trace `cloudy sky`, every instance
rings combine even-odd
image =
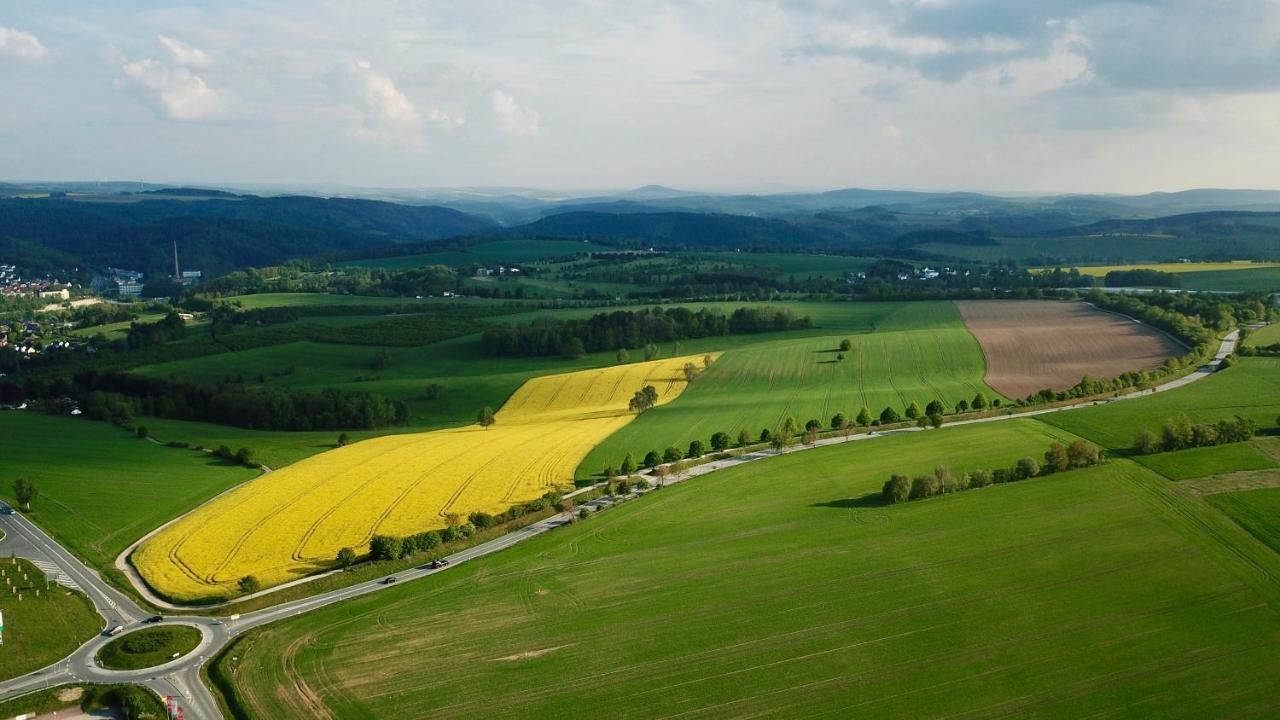
[[[322,183],[372,187],[527,186],[550,188],[620,188],[652,183],[707,190],[809,189],[853,186],[1010,191],[1151,191],[1213,186],[1280,188],[1280,0],[975,0],[608,2],[604,0],[431,2],[266,0],[178,3],[137,0],[3,0],[0,20],[0,179],[131,179],[164,182]]]

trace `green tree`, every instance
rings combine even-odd
[[[14,481],[13,486],[14,496],[17,501],[26,511],[30,512],[33,503],[38,495],[38,488],[33,482],[25,478],[19,478]]]
[[[1163,450],[1170,451],[1191,447],[1193,442],[1193,427],[1190,419],[1184,413],[1168,419],[1162,424]]]
[[[403,548],[403,539],[397,536],[381,535],[375,535],[371,538],[370,545],[370,559],[374,561],[391,560],[397,559],[401,556]]]
[[[992,473],[984,469],[980,469],[969,472],[969,487],[974,489],[986,487],[992,484]]]
[[[700,457],[705,454],[706,451],[703,442],[696,439],[690,442],[686,456],[691,459],[695,459]]]
[[[644,457],[643,462],[644,467],[651,469],[658,465],[662,462],[662,456],[655,450],[649,450]]]
[[[1156,453],[1160,450],[1160,441],[1156,434],[1148,429],[1143,429],[1137,433],[1133,445],[1133,450],[1137,453],[1143,455],[1148,455]]]
[[[704,368],[708,368],[713,364],[713,359],[710,354],[706,354],[703,358],[703,364]]]
[[[339,565],[344,569],[348,568],[355,563],[357,555],[354,549],[350,547],[342,547],[337,553],[336,559]]]
[[[908,406],[905,411],[906,417],[913,420],[917,419],[923,416],[923,411],[921,407],[918,403],[913,401]]]
[[[683,454],[678,447],[669,447],[664,451],[663,458],[664,462],[670,463],[678,461],[683,458]]]
[[[425,396],[427,400],[432,401],[440,399],[444,393],[444,386],[438,383],[430,383],[425,388]]]
[[[656,344],[652,343],[647,343],[644,347],[644,356],[646,361],[650,361],[656,359],[660,356],[660,350]]]
[[[632,454],[627,452],[620,466],[620,471],[624,476],[628,476],[632,474],[636,471],[636,465]]]
[[[940,489],[940,484],[937,478],[932,475],[924,475],[913,478],[909,495],[910,499],[921,499],[931,497],[938,494]]]
[[[145,439],[149,437],[149,431],[147,427],[143,425],[138,425],[135,429],[135,433],[138,438]]]
[[[925,415],[942,415],[946,413],[947,409],[944,403],[938,399],[934,399],[927,404],[925,408]]]
[[[697,375],[697,367],[691,362],[686,362],[682,367],[683,375],[686,381],[691,383]]]
[[[847,338],[841,340],[840,344],[838,349],[842,352],[846,352],[852,349],[852,342]]]
[[[882,501],[889,505],[906,501],[910,497],[911,483],[907,476],[895,474],[889,480],[884,483],[882,490]]]
[[[816,419],[811,419],[806,422],[804,428],[806,433],[811,432],[818,431],[821,427],[821,423]]]
[[[350,444],[350,435],[346,432],[341,432],[338,438],[337,443],[338,447],[343,447]]]
[[[863,406],[856,417],[856,421],[859,426],[866,427],[870,425],[872,418],[871,414],[868,408]]]
[[[237,450],[233,458],[235,463],[248,467],[256,467],[257,464],[252,451],[249,448],[243,447]]]
[[[1065,471],[1070,468],[1070,461],[1066,447],[1059,443],[1055,442],[1050,444],[1049,448],[1044,454],[1044,463],[1043,470],[1047,473],[1053,473]]]
[[[926,416],[926,420],[928,421],[929,426],[935,429],[941,427],[945,421],[944,415],[933,413]]]
[[[261,590],[261,585],[258,579],[252,575],[246,575],[237,582],[238,589],[242,594],[247,595],[255,593]]]
[[[477,421],[482,427],[486,429],[496,423],[494,411],[489,406],[485,406],[477,413]]]
[[[625,348],[618,348],[616,355],[616,359],[618,364],[622,364],[628,362],[629,358],[629,354]]]
[[[772,432],[767,428],[763,428],[759,435],[759,442],[770,442],[772,439]]]
[[[1024,479],[1033,478],[1039,475],[1041,469],[1039,464],[1033,457],[1025,457],[1018,460],[1015,466],[1015,476],[1019,479]]]
[[[374,356],[371,362],[371,368],[374,370],[383,370],[390,366],[391,362],[391,358],[389,352],[386,348],[381,348]]]
[[[1101,455],[1098,448],[1083,440],[1074,440],[1067,448],[1070,466],[1074,468],[1086,467],[1095,465],[1101,462]]]
[[[879,418],[881,425],[884,425],[896,423],[900,421],[900,417],[897,411],[891,407],[886,407],[881,413]]]
[[[744,428],[739,433],[737,437],[737,446],[741,447],[751,443],[751,438],[750,433]]]
[[[573,360],[581,359],[586,353],[582,340],[576,337],[572,337],[562,344],[559,350],[560,354],[564,359]]]
[[[984,393],[978,392],[974,397],[970,403],[970,406],[976,411],[980,411],[984,409],[989,405],[988,400]]]
[[[712,434],[710,441],[712,450],[716,452],[721,452],[727,449],[730,444],[730,438],[728,434],[724,432],[717,432]]]
[[[830,428],[834,430],[838,430],[842,429],[846,421],[846,419],[843,413],[836,413],[831,419],[830,424]]]

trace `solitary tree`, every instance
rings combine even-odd
[[[639,414],[655,406],[659,396],[653,385],[646,385],[641,390],[637,391],[629,403],[630,410]]]
[[[356,562],[356,553],[354,549],[350,547],[342,547],[337,553],[336,558],[340,566],[344,569],[348,568]]]
[[[38,489],[33,482],[25,478],[19,478],[14,481],[13,488],[15,497],[18,502],[26,511],[30,512],[32,503],[38,495]]]
[[[767,428],[765,428],[760,431],[759,440],[761,442],[771,442],[773,433]]]
[[[709,354],[705,354],[703,358],[703,362],[704,368],[709,368],[713,361],[713,357]]]
[[[697,367],[691,362],[685,362],[682,368],[683,374],[687,382],[691,382],[697,376]]]
[[[846,352],[852,349],[852,344],[850,340],[846,338],[847,339],[842,339],[839,345],[839,351]]]
[[[342,432],[339,436],[336,444],[340,447],[347,446],[350,442],[350,435],[346,432]]]
[[[261,588],[261,584],[255,576],[251,575],[247,575],[239,579],[237,584],[238,588],[241,593],[246,595],[258,592]]]
[[[845,353],[841,352],[842,353],[837,353],[836,358],[837,362],[843,362],[846,358],[846,357]]]
[[[495,423],[495,414],[491,407],[485,406],[478,411],[477,419],[478,423],[484,428],[486,429]]]
[[[656,468],[654,472],[657,478],[657,483],[658,487],[662,487],[669,472],[668,466],[663,465]]]
[[[975,411],[979,411],[985,409],[988,405],[988,400],[984,393],[978,392],[974,397],[970,404]]]
[[[815,445],[818,435],[818,431],[817,427],[807,428],[805,436],[806,443],[810,446]]]
[[[859,426],[865,427],[871,424],[872,417],[868,408],[863,406],[856,417],[856,421]]]
[[[618,363],[622,364],[627,362],[629,358],[629,354],[625,348],[619,348],[617,351],[616,358]]]
[[[821,423],[816,419],[811,419],[805,422],[805,429],[806,433],[816,431],[821,428]]]

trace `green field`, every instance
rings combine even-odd
[[[352,305],[376,307],[418,305],[425,306],[444,303],[456,303],[457,299],[433,297],[416,298],[355,295],[324,293],[298,293],[280,292],[221,297],[218,302],[238,305],[246,309],[254,309],[270,307],[329,306],[348,306]]]
[[[876,262],[878,258],[845,256],[775,253],[718,252],[714,253],[690,253],[686,256],[693,260],[703,260],[719,262],[742,266],[772,270],[784,276],[793,275],[800,277],[808,276],[842,278],[850,273],[854,273],[866,270]]]
[[[1265,346],[1280,343],[1280,323],[1274,323],[1255,330],[1251,331],[1245,342],[1245,345],[1252,346]]]
[[[252,633],[217,659],[212,674],[233,679],[253,716],[278,717],[313,714],[306,702],[321,701],[333,717],[598,717],[604,707],[610,717],[1082,717],[1098,715],[1196,718],[1256,713],[1276,702],[1273,667],[1280,661],[1279,558],[1273,554],[1247,566],[1234,551],[1256,541],[1224,518],[1170,505],[1160,489],[1170,483],[1129,461],[889,508],[866,500],[892,471],[920,473],[942,462],[959,471],[1011,462],[1067,435],[1041,422],[1024,420],[891,437],[784,456],[696,479],[437,576],[285,621]]]
[[[1272,292],[1280,291],[1280,266],[1237,270],[1192,272],[1180,273],[1184,289],[1241,292],[1264,291]]]
[[[166,317],[161,313],[142,313],[134,320],[125,321],[89,327],[77,328],[71,331],[72,335],[83,337],[93,337],[99,334],[103,334],[110,340],[120,339],[126,337],[131,326],[135,323],[153,323]]]
[[[201,452],[163,447],[106,423],[65,416],[49,416],[31,412],[11,411],[0,413],[0,437],[4,437],[4,452],[0,462],[6,479],[27,478],[37,486],[38,493],[30,518],[85,560],[98,568],[109,566],[123,549],[146,533],[218,493],[257,474],[244,467],[232,467]],[[14,502],[11,481],[0,486],[0,494],[10,503]]]
[[[923,407],[937,398],[951,406],[982,391],[989,398],[1002,397],[983,383],[985,365],[981,351],[951,302],[879,303],[849,305],[850,311],[864,313],[874,332],[848,335],[853,345],[843,361],[837,360],[840,335],[794,340],[764,341],[727,352],[675,402],[647,412],[592,451],[579,468],[580,477],[598,473],[607,465],[618,465],[628,451],[638,459],[648,451],[672,446],[685,447],[693,438],[708,443],[713,432],[725,431],[734,439],[743,428],[755,439],[763,428],[776,429],[789,414],[802,424],[816,418],[825,429],[837,411],[853,419],[864,406],[876,417],[889,405],[901,414],[912,401]]]
[[[1280,411],[1280,361],[1269,358],[1242,358],[1236,366],[1178,390],[1159,394],[1139,400],[1129,399],[1093,408],[1043,415],[1044,421],[1086,437],[1107,448],[1128,449],[1140,429],[1147,429],[1159,433],[1164,420],[1183,412],[1196,422],[1213,422],[1239,415],[1254,419],[1263,427],[1274,427]]]
[[[202,638],[201,630],[188,626],[168,625],[135,630],[112,640],[100,649],[95,660],[104,668],[115,670],[132,670],[153,667],[169,662],[176,653],[180,657],[198,646]]]
[[[334,267],[352,267],[405,269],[437,264],[457,267],[478,264],[485,266],[503,264],[520,264],[580,253],[608,251],[617,249],[592,243],[579,241],[546,239],[515,239],[491,241],[471,246],[463,251],[445,251],[394,257],[361,259],[336,263]]]
[[[1260,448],[1261,440],[1250,443],[1238,443],[1134,457],[1137,462],[1172,480],[1182,480],[1204,477],[1220,473],[1222,468],[1234,470],[1260,470],[1280,466],[1275,459]]]
[[[1280,487],[1210,495],[1205,498],[1209,503],[1223,512],[1260,541],[1280,554]]]
[[[63,658],[103,629],[103,622],[86,597],[55,584],[46,586],[44,573],[26,560],[0,559],[0,570],[5,574],[0,580],[0,608],[4,615],[3,643],[0,647],[0,680],[10,679],[31,672]]]

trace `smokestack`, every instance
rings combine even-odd
[[[176,282],[181,282],[181,275],[179,266],[178,253],[176,242],[174,239],[173,243],[174,265],[174,270],[173,277]]]

